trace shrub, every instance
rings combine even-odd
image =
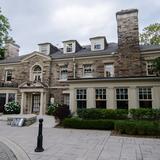
[[[69,106],[65,105],[59,105],[55,110],[53,113],[53,114],[55,117],[55,118],[60,120],[61,121],[65,118],[69,116],[71,114],[69,108]]]
[[[143,121],[127,120],[129,121],[125,120],[119,120],[121,121],[116,121],[115,124],[115,130],[120,133],[122,134],[139,135],[151,135],[158,136],[156,135],[160,136],[160,124],[159,122],[147,121]]]
[[[138,109],[130,109],[130,115],[132,119],[139,120],[159,120],[160,118],[160,109],[152,109],[140,108]]]
[[[77,113],[80,118],[85,119],[127,119],[128,117],[128,110],[122,109],[114,109],[116,110],[112,109],[80,109],[82,110],[78,110]]]
[[[58,107],[60,105],[57,103],[52,103],[48,105],[47,112],[48,115],[53,115],[53,114]]]
[[[18,102],[13,101],[11,102],[7,103],[9,104],[5,104],[4,111],[5,114],[19,114],[20,112],[20,106]]]
[[[66,118],[63,122],[63,126],[69,128],[84,129],[93,129],[108,130],[113,130],[114,128],[114,121],[112,120],[85,120],[77,118]]]

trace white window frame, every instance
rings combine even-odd
[[[111,64],[105,64],[104,67],[104,76],[107,77],[114,77],[114,65],[110,63]],[[106,72],[108,72],[108,76],[107,73]],[[108,66],[108,70],[107,68]]]
[[[140,102],[151,101],[151,105],[152,103],[153,99],[151,98],[153,98],[152,89],[151,87],[139,87],[138,90],[138,94],[139,108],[140,106]],[[140,93],[142,97],[141,99],[140,97]],[[153,106],[149,106],[151,107]]]
[[[85,78],[89,78],[93,77],[93,65],[91,64],[83,64],[83,77]]]
[[[33,65],[30,70],[30,80],[33,81],[39,81],[34,79],[38,79],[35,77],[40,77],[40,80],[38,80],[42,82],[43,78],[43,67],[39,64],[37,63]],[[38,66],[41,68],[41,71],[38,72],[37,70],[37,74],[35,70],[34,72],[34,69],[37,65]]]
[[[101,44],[94,44],[94,50],[101,50]]]
[[[86,103],[86,107],[84,108],[87,108],[87,89],[85,88],[77,88],[76,91],[76,103],[79,101],[85,101]],[[78,94],[78,92],[79,92],[79,93]],[[85,97],[86,97],[86,98],[85,99]],[[76,104],[76,106],[77,106],[77,105]]]
[[[68,66],[66,65],[62,65],[64,66],[60,66],[60,71],[59,80],[63,80],[66,81],[68,78]],[[63,77],[63,73],[64,71],[66,76]]]
[[[154,66],[153,67],[153,62],[151,61],[147,61],[146,64],[146,70],[147,76],[155,76],[156,74],[155,75],[154,70],[153,72],[153,74],[151,74],[150,75],[149,70],[153,70],[153,68]]]
[[[6,70],[5,71],[5,82],[11,82],[13,77],[13,71],[10,69]],[[11,78],[11,80],[8,80],[8,78],[9,74],[8,76],[9,72],[11,72],[11,76],[10,74]]]
[[[116,88],[116,100],[119,101],[128,101],[128,88]],[[122,92],[118,92],[121,94],[117,94],[117,90],[122,90]],[[117,98],[117,95],[119,95],[119,98]],[[124,91],[127,90],[127,92]],[[127,99],[126,97],[127,95]],[[127,93],[127,94],[126,95],[126,93]]]
[[[105,101],[106,103],[105,109],[106,107],[107,109],[107,89],[105,88],[95,88],[95,104],[97,107],[96,102],[99,101]],[[97,91],[99,92],[101,93],[97,93]],[[97,97],[98,95],[98,99]],[[105,99],[104,97],[105,95]]]
[[[72,53],[73,51],[73,43],[67,43],[66,46],[66,52],[68,53]]]

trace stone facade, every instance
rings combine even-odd
[[[137,90],[135,89],[141,86],[147,77],[147,63],[151,60],[157,57],[160,57],[160,45],[157,49],[152,46],[144,47],[143,48],[139,46],[138,17],[138,11],[134,9],[132,10],[128,10],[117,12],[118,36],[118,45],[104,41],[99,42],[104,43],[102,49],[94,51],[94,45],[89,47],[83,46],[79,47],[79,50],[74,53],[63,53],[63,49],[58,49],[52,45],[54,49],[49,55],[45,53],[35,52],[27,55],[16,57],[18,56],[8,58],[0,61],[0,99],[6,93],[6,98],[5,103],[9,102],[9,94],[12,93],[16,94],[16,100],[20,103],[22,108],[21,113],[38,113],[43,114],[46,112],[47,106],[51,101],[52,97],[57,102],[62,104],[65,103],[65,98],[70,96],[70,104],[72,112],[76,111],[76,88],[86,88],[89,98],[87,102],[87,107],[95,107],[95,103],[93,99],[95,99],[95,91],[96,87],[101,88],[107,88],[107,95],[111,98],[107,101],[109,108],[115,108],[115,88],[118,87],[128,87],[131,96],[133,94],[135,99],[128,103],[133,109],[134,101],[137,105],[136,96]],[[158,81],[154,82],[154,77],[148,81],[145,86],[153,87],[153,100],[154,98],[153,104],[157,105],[160,102],[155,94],[160,92],[158,86],[160,85]],[[105,65],[113,66],[114,73],[112,77],[106,75]],[[67,79],[62,79],[60,78],[63,71],[60,69],[65,65],[67,68]],[[12,77],[10,81],[6,81],[6,70],[12,70]],[[130,77],[144,77],[140,79],[141,82],[138,86],[138,81],[134,82],[130,81]],[[84,72],[91,73],[90,77],[85,77]],[[92,67],[85,70],[84,65],[89,65]],[[34,71],[34,67],[39,66],[39,70]],[[50,43],[43,43],[49,48]],[[65,44],[65,47],[67,47],[68,40]],[[97,44],[96,38],[95,36],[94,39]],[[126,79],[117,79],[124,77]],[[1,107],[2,99],[1,99],[0,106]],[[40,106],[40,110],[36,108]],[[97,80],[103,80],[103,82]],[[108,84],[107,80],[110,80]]]

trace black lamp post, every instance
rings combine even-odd
[[[37,146],[35,150],[35,152],[43,152],[44,151],[43,146],[43,138],[42,131],[43,123],[43,119],[39,119],[39,128],[37,140]]]

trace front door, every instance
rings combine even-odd
[[[40,94],[33,94],[32,97],[32,113],[39,113],[40,109]]]
[[[0,93],[0,112],[3,112],[4,110],[4,106],[6,102],[6,94],[2,93]]]

